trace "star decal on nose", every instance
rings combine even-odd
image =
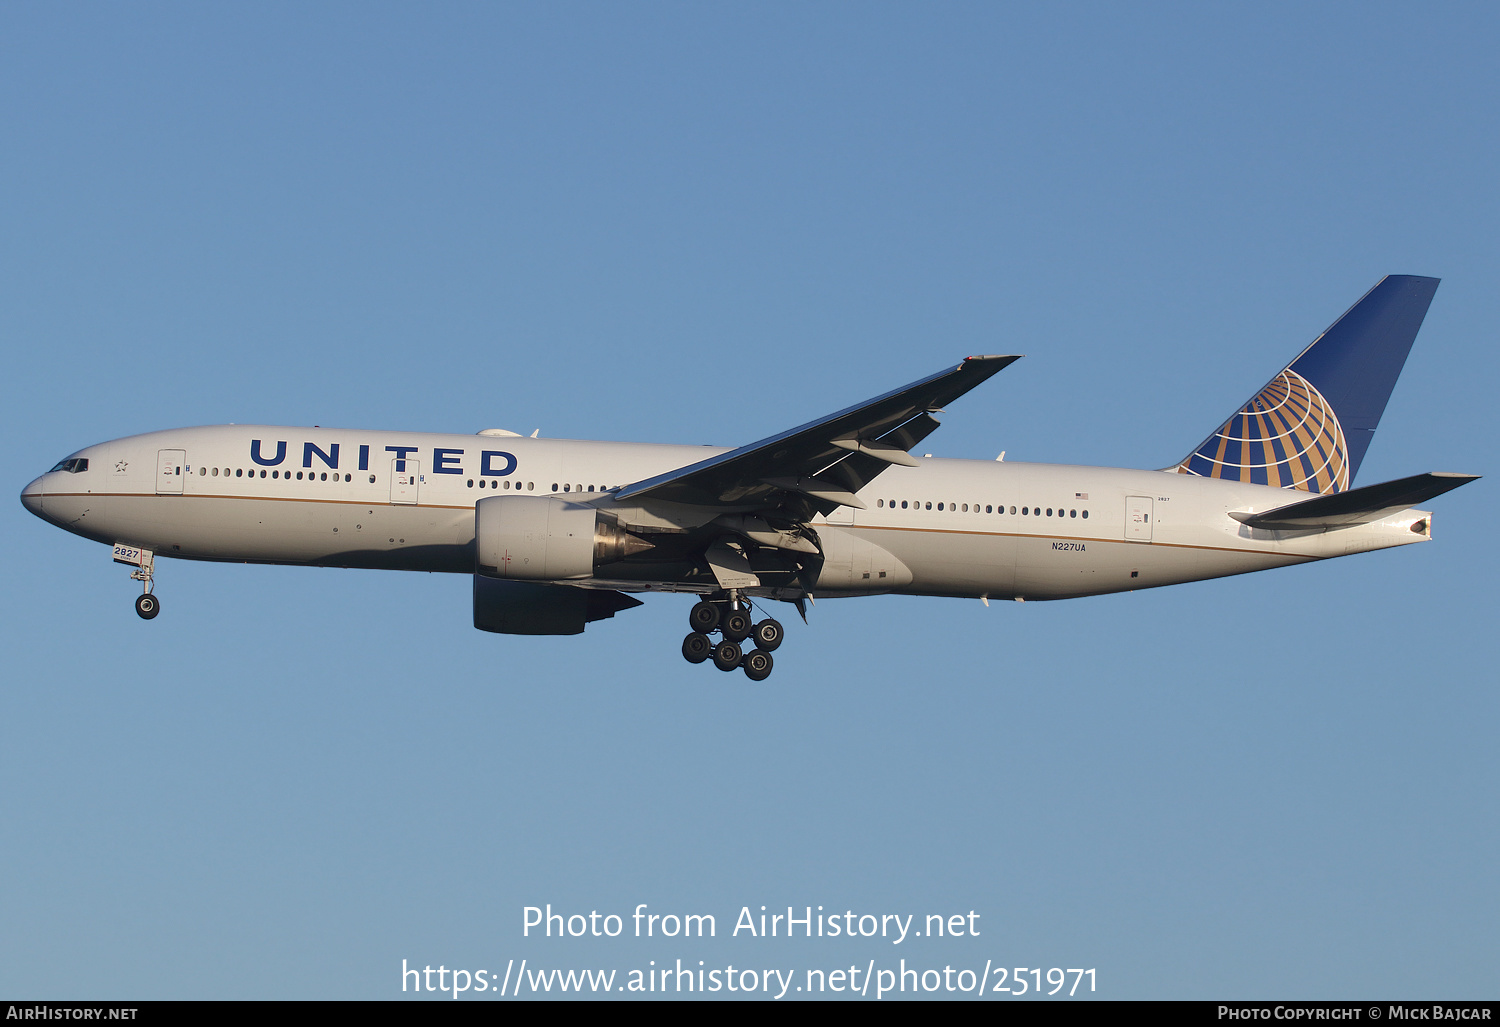
[[[116,472],[124,472],[128,467],[128,462],[122,459],[115,463],[115,468]]]

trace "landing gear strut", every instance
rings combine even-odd
[[[774,664],[771,654],[784,641],[784,629],[778,621],[768,618],[757,623],[753,619],[750,603],[731,591],[726,598],[703,599],[694,605],[688,617],[692,631],[684,640],[681,653],[688,662],[698,664],[711,659],[715,667],[727,673],[741,667],[750,680],[760,682],[770,677]],[[718,632],[723,639],[716,644],[709,636]],[[742,643],[754,646],[747,653]]]
[[[131,573],[131,578],[142,582],[143,592],[136,600],[134,605],[138,616],[145,620],[154,619],[160,611],[159,599],[153,594],[153,555],[151,551],[116,543],[114,547],[113,558],[116,562],[136,567]]]

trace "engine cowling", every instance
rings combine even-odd
[[[597,567],[622,560],[630,554],[652,548],[651,544],[625,531],[611,516],[585,504],[574,503],[555,497],[503,496],[484,498],[477,503],[475,516],[476,572],[484,576],[511,580],[556,581],[590,577]]]
[[[475,574],[473,578],[473,624],[480,630],[500,633],[528,635],[569,635],[581,633],[589,622],[612,617],[618,612],[641,605],[640,601],[617,591],[523,581],[500,580]]]

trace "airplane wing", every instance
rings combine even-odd
[[[1261,513],[1231,512],[1230,516],[1252,528],[1273,529],[1332,529],[1365,523],[1411,507],[1475,480],[1480,476],[1447,472],[1432,472],[1318,497]]]
[[[772,505],[780,494],[799,493],[825,514],[840,505],[864,506],[854,494],[891,464],[918,465],[908,451],[939,426],[933,414],[1021,357],[1019,355],[969,356],[961,364],[872,399],[716,457],[626,486],[614,497],[617,502],[646,499],[745,511]]]

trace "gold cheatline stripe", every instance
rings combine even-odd
[[[320,503],[329,505],[388,506],[418,506],[419,504],[401,504],[360,502],[345,500],[323,500],[288,497],[226,496],[160,494],[154,493],[45,493],[42,497],[75,498],[187,498]],[[1103,543],[1125,543],[1131,540],[1102,538],[1094,536],[1058,536],[1015,532],[907,527],[888,525],[843,525],[829,524],[830,528],[851,527],[858,529],[904,531],[924,533],[977,535],[992,537],[1024,538]],[[1163,548],[1179,548],[1223,552],[1234,552],[1261,555],[1277,555],[1300,559],[1315,560],[1321,557],[1275,552],[1262,549],[1245,549],[1234,547],[1199,545],[1150,541],[1131,544],[1153,545]],[[432,504],[420,504],[424,509],[442,509],[465,510],[473,507]]]
[[[1163,548],[1177,548],[1262,555],[1273,555],[1312,560],[1322,559],[1322,557],[1277,552],[1260,549],[1247,549],[1232,547],[1103,538],[1092,536],[1059,536],[997,531],[985,531],[958,529],[911,528],[896,526],[870,525],[828,525],[832,527],[852,527],[856,529],[906,531],[926,533],[981,535],[995,537],[1022,538],[1119,544],[1152,545]]]

